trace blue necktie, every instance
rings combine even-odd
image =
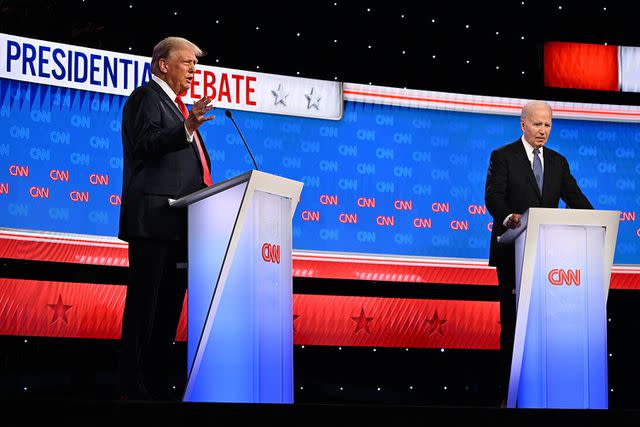
[[[533,159],[533,171],[538,187],[540,194],[542,194],[543,182],[543,172],[541,160],[539,156],[540,151],[537,147],[533,151],[534,156]]]

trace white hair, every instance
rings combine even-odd
[[[151,70],[153,74],[160,75],[159,62],[160,59],[166,59],[176,50],[183,48],[187,48],[193,51],[197,58],[204,56],[204,51],[187,39],[179,37],[167,37],[154,46],[151,63]]]
[[[552,114],[552,109],[550,105],[546,102],[544,101],[533,100],[535,101],[530,101],[525,104],[522,109],[521,114],[521,119],[524,120],[524,119],[529,117],[530,113],[535,109],[541,107],[547,108],[550,113]]]

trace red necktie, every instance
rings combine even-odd
[[[203,180],[207,186],[212,186],[212,180],[209,168],[206,161],[200,139],[199,138],[197,132],[192,133],[196,143],[203,170]],[[187,109],[180,96],[177,96],[175,100],[177,103],[181,112],[185,119],[188,117],[188,113]]]

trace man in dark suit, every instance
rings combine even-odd
[[[170,208],[168,198],[176,199],[212,184],[209,158],[198,129],[201,124],[214,117],[204,115],[212,108],[207,97],[197,101],[188,113],[179,95],[190,87],[198,58],[203,55],[201,49],[186,39],[169,36],[155,46],[151,63],[152,80],[132,92],[123,108],[122,135],[124,165],[120,217],[119,238],[129,242],[129,280],[122,329],[120,363],[121,397],[131,399],[163,399],[169,397],[168,362],[170,346],[174,339],[186,288],[186,272],[179,267],[186,262],[187,219],[185,209]]]
[[[491,154],[485,189],[485,203],[493,219],[493,227],[491,236],[489,265],[497,267],[499,287],[501,335],[500,340],[501,363],[499,384],[501,396],[506,396],[508,389],[516,319],[515,278],[515,258],[514,245],[499,244],[496,239],[509,228],[519,228],[522,214],[531,207],[557,208],[561,198],[571,209],[593,209],[592,205],[580,189],[571,173],[566,158],[555,151],[544,147],[551,131],[552,109],[547,103],[539,101],[531,101],[522,108],[521,121],[522,137],[514,142],[496,149]]]

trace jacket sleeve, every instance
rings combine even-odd
[[[162,100],[148,89],[137,93],[127,104],[123,113],[123,131],[128,142],[133,145],[130,147],[134,161],[142,161],[156,159],[168,153],[186,148],[189,144],[187,140],[183,121],[178,121],[168,127],[163,115],[161,104]]]
[[[495,222],[501,224],[508,215],[513,213],[507,201],[508,183],[508,166],[504,154],[500,151],[494,150],[491,155],[488,169],[485,188],[485,203]]]

